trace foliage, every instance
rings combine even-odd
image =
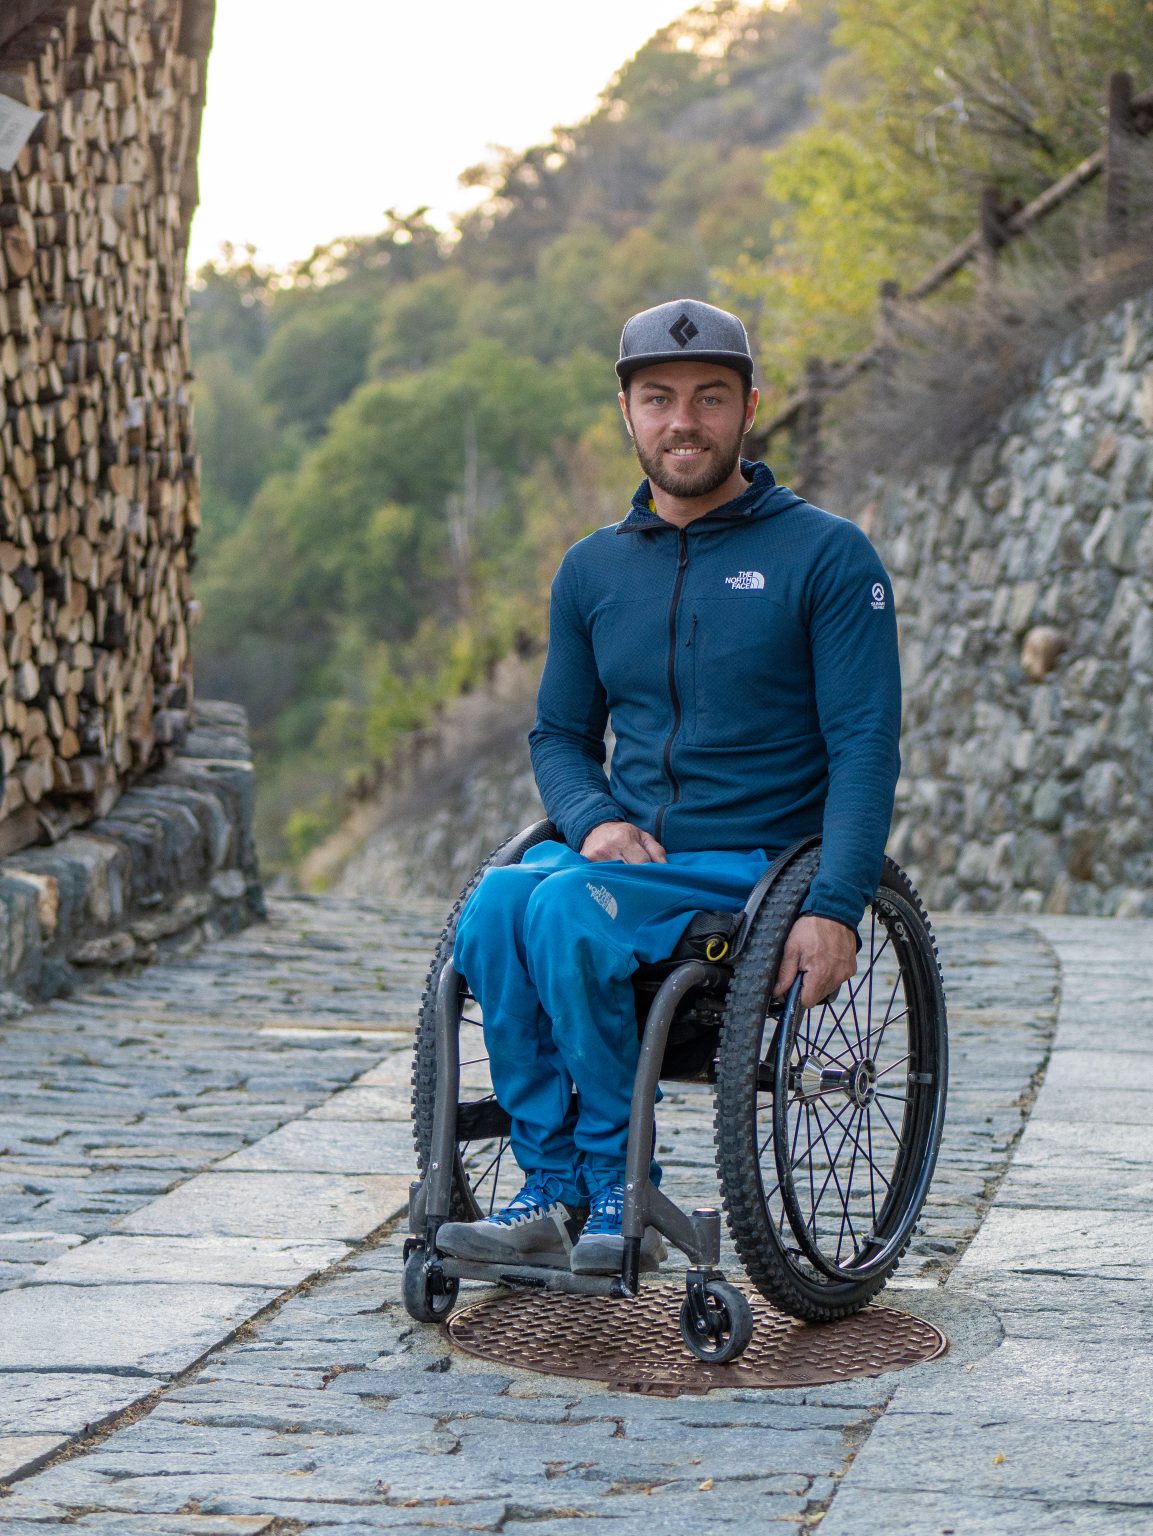
[[[1148,0],[901,0],[839,0],[834,39],[846,52],[826,73],[816,124],[769,152],[768,192],[783,208],[773,226],[774,246],[766,262],[743,256],[724,274],[728,290],[739,301],[773,317],[774,336],[766,351],[766,375],[778,387],[797,378],[806,355],[840,356],[869,340],[880,281],[922,272],[975,225],[980,189],[993,184],[1004,202],[1030,199],[1102,142],[1105,79],[1110,71],[1128,67],[1141,85],[1153,81],[1153,4]]]

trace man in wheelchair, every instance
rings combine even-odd
[[[454,963],[481,1007],[494,1091],[511,1119],[511,1147],[526,1182],[513,1201],[481,1220],[440,1225],[437,1248],[456,1259],[570,1267],[576,1275],[620,1272],[625,1158],[639,1039],[631,978],[639,965],[667,958],[698,910],[738,911],[774,856],[799,840],[823,832],[819,870],[786,943],[774,990],[780,996],[803,971],[801,1003],[810,1008],[854,974],[861,916],[878,884],[899,766],[900,690],[892,584],[860,528],[810,504],[739,453],[759,403],[746,331],[737,317],[696,300],[679,300],[636,314],[625,324],[617,367],[623,416],[645,476],[623,521],[590,534],[567,552],[552,587],[550,639],[529,746],[542,801],[565,842],[540,842],[517,864],[489,870],[459,916]],[[659,1234],[646,1229],[640,1267],[654,1269],[665,1255]],[[616,742],[608,774],[605,736],[611,723]]]

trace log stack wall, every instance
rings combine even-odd
[[[70,828],[107,813],[129,781],[169,757],[185,736],[193,694],[188,627],[196,612],[189,583],[199,511],[199,479],[191,412],[185,269],[188,228],[195,201],[195,161],[212,0],[89,0],[42,5],[19,0],[12,16],[23,24],[8,36],[0,19],[0,93],[42,115],[32,137],[0,177],[0,383],[6,404],[0,420],[0,856],[36,841],[54,841]]]

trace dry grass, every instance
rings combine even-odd
[[[1100,250],[1101,196],[1099,187],[1006,250],[995,292],[980,302],[970,290],[948,304],[938,301],[911,307],[899,317],[894,364],[886,375],[876,369],[828,405],[825,494],[850,495],[865,468],[910,474],[928,464],[957,460],[970,453],[1012,403],[1037,385],[1045,358],[1073,332],[1127,299],[1153,289],[1153,145],[1144,145],[1133,174],[1132,206],[1142,212],[1131,220],[1131,238],[1124,250],[1107,256]]]

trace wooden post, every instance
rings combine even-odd
[[[821,440],[822,418],[827,387],[825,362],[818,357],[806,358],[803,402],[797,417],[795,439],[799,488],[806,498],[812,500],[819,495],[824,465]]]
[[[1008,238],[1005,227],[1006,210],[1002,206],[999,190],[993,186],[986,186],[981,192],[978,222],[979,246],[977,256],[977,277],[980,300],[984,302],[990,300],[997,284],[998,255]]]
[[[875,343],[877,351],[877,366],[879,375],[886,387],[891,384],[895,367],[897,347],[896,332],[900,295],[900,284],[892,279],[883,281],[879,286],[879,300],[876,321]]]
[[[1128,72],[1116,71],[1109,75],[1107,83],[1107,121],[1104,174],[1105,194],[1105,245],[1108,252],[1116,251],[1127,242],[1130,206],[1131,156],[1135,130],[1133,106],[1133,78]]]

